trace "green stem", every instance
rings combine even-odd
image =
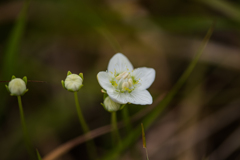
[[[24,140],[27,150],[29,154],[32,159],[35,159],[35,156],[31,148],[32,148],[31,145],[29,138],[27,129],[25,119],[22,105],[21,96],[17,96],[19,107],[21,121],[23,134],[24,138]]]
[[[89,132],[89,128],[83,116],[79,103],[78,96],[77,92],[74,92],[74,94],[76,106],[77,111],[80,123],[82,127],[84,134],[87,134]],[[86,143],[87,147],[87,149],[90,159],[94,160],[98,159],[97,157],[97,153],[95,144],[92,139]]]
[[[116,112],[112,112],[111,114],[111,118],[112,132],[112,138],[113,146],[117,145],[115,144],[120,144],[121,142],[120,134],[119,133],[117,123],[117,117]]]
[[[122,110],[123,121],[124,121],[126,128],[127,133],[129,133],[131,131],[132,127],[129,115],[128,107],[126,105]]]
[[[83,131],[85,134],[89,132],[89,129],[85,120],[82,113],[79,103],[78,96],[77,92],[74,92],[74,94],[76,106],[77,111],[80,123],[82,127]]]

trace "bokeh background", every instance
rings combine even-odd
[[[155,100],[169,92],[197,53],[205,35],[215,21],[215,27],[213,33],[195,69],[184,85],[163,112],[146,131],[147,148],[150,160],[240,160],[240,130],[239,126],[240,114],[240,0],[234,0],[139,0],[93,0],[89,1],[81,0],[31,0],[28,8],[25,0],[0,0],[0,81],[9,81],[12,75],[19,77],[27,76],[29,80],[45,81],[44,83],[28,82],[29,91],[22,98],[28,129],[34,147],[38,149],[42,157],[46,155],[62,144],[83,134],[77,116],[73,94],[63,89],[60,82],[66,78],[67,71],[84,74],[84,86],[79,93],[79,101],[91,130],[110,124],[110,113],[106,112],[100,104],[102,100],[101,88],[97,81],[96,76],[99,71],[106,71],[109,59],[116,53],[121,52],[127,56],[135,68],[144,66],[154,68],[156,72],[156,78],[149,90]],[[0,160],[25,160],[29,158],[24,145],[17,101],[17,97],[11,97],[5,88],[6,82],[0,82]],[[133,141],[119,156],[119,159],[130,160],[142,160],[146,159],[145,151],[142,147],[142,141],[140,135],[137,141]],[[112,151],[110,132],[94,139],[100,158]],[[88,160],[85,143],[78,145],[62,156],[57,159],[61,160],[75,160],[79,159]],[[127,105],[131,116],[151,106]],[[133,124],[134,128],[140,126],[141,119]],[[124,127],[121,131],[122,137],[127,136]],[[120,112],[117,119],[122,120]]]

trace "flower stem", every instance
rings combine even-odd
[[[127,105],[122,109],[123,122],[124,121],[126,128],[127,133],[129,133],[131,131],[132,127],[129,115],[129,113]]]
[[[17,96],[19,108],[21,121],[23,134],[24,138],[24,140],[27,150],[29,154],[32,159],[35,159],[35,156],[31,148],[32,148],[31,145],[29,138],[27,129],[25,119],[22,105],[21,96]]]
[[[89,128],[83,116],[79,103],[78,96],[77,92],[74,92],[74,94],[76,106],[77,111],[80,123],[82,127],[84,134],[87,134],[89,132]],[[86,142],[88,152],[90,159],[94,160],[98,159],[97,156],[96,147],[92,139],[90,141]]]
[[[79,103],[78,99],[78,95],[77,92],[74,92],[74,94],[76,106],[77,111],[80,123],[82,127],[84,133],[86,134],[88,131],[89,133],[89,129],[83,116]]]
[[[120,144],[121,142],[120,134],[119,133],[117,123],[117,117],[116,112],[112,112],[111,114],[111,118],[112,132],[112,138],[113,146],[117,145],[115,144]]]

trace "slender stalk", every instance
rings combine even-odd
[[[78,96],[77,92],[74,92],[75,101],[76,105],[77,112],[79,119],[81,125],[84,133],[87,134],[89,132],[89,128],[83,116],[79,103]],[[98,159],[97,156],[96,146],[95,145],[91,137],[90,136],[90,141],[86,142],[88,154],[89,154],[90,159],[94,160]]]
[[[89,132],[89,129],[85,120],[82,113],[79,103],[78,96],[77,92],[74,92],[74,94],[76,106],[77,111],[80,123],[82,127],[84,133],[87,134],[85,133]]]
[[[112,132],[112,138],[113,146],[114,146],[121,143],[121,140],[120,135],[118,130],[117,121],[117,117],[116,112],[112,112],[111,114],[111,118]]]
[[[127,105],[122,109],[122,113],[124,124],[125,124],[127,133],[129,133],[130,132],[132,128],[131,121],[129,115],[129,113]]]
[[[32,148],[31,145],[29,138],[29,137],[26,125],[24,114],[22,105],[21,96],[17,96],[19,108],[21,121],[22,128],[24,139],[25,144],[28,152],[31,158],[34,159],[35,159],[35,156],[31,148]]]

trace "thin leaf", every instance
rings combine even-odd
[[[240,8],[235,5],[232,4],[226,1],[220,0],[195,0],[198,2],[206,4],[206,5],[223,13],[228,16],[234,20],[238,22],[240,22],[240,18],[239,20],[240,14],[240,10],[239,10]]]
[[[18,53],[19,47],[24,30],[26,25],[27,13],[29,6],[29,4],[30,0],[25,0],[24,6],[23,7],[16,22],[15,26],[14,26],[9,38],[8,41],[3,62],[3,74],[4,78],[7,78],[14,74],[14,72],[16,68],[17,55]]]
[[[38,150],[36,149],[38,160],[42,160],[42,159]]]
[[[149,160],[147,149],[146,145],[146,141],[144,129],[143,123],[141,123],[142,133],[143,147],[145,149],[146,153],[147,160]]]
[[[143,147],[144,148],[146,148],[146,141],[144,129],[143,123],[141,123],[142,133]]]
[[[9,37],[6,48],[5,52],[4,57],[1,64],[2,72],[1,78],[6,79],[10,79],[10,78],[14,73],[16,70],[17,59],[18,55],[18,51],[21,40],[26,24],[27,13],[29,6],[29,4],[30,0],[25,0],[23,7],[21,11],[14,27]],[[1,97],[0,102],[1,100],[0,111],[0,116],[2,116],[5,108],[6,99],[5,95],[7,94],[2,94]],[[5,88],[3,91],[3,88],[0,88],[0,92],[3,93],[5,92]]]

